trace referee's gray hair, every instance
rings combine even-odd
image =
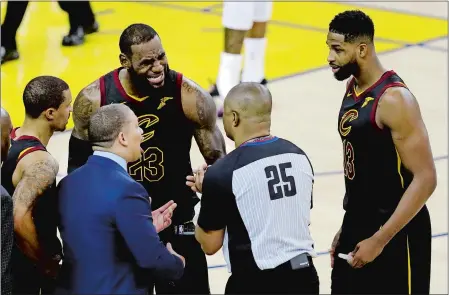
[[[123,104],[112,104],[110,105],[102,106],[92,115],[89,121],[88,130],[88,136],[89,140],[93,146],[97,146],[105,148],[110,148],[113,144],[129,119],[130,108]]]

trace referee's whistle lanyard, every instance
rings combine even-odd
[[[253,138],[246,141],[242,143],[239,147],[245,146],[246,145],[250,143],[264,142],[270,140],[274,138],[275,137],[270,134],[268,135],[262,136]]]

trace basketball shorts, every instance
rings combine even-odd
[[[273,3],[271,2],[259,1],[261,2],[247,2],[240,1],[236,2],[223,2],[222,23],[225,28],[237,30],[248,30],[252,28],[254,22],[265,22],[271,19],[272,11],[272,7]]]
[[[53,279],[42,274],[31,260],[23,254],[21,250],[15,245],[14,245],[12,250],[12,254],[11,258],[13,283],[12,294],[53,294],[56,287],[56,280]]]
[[[380,255],[372,262],[359,269],[354,269],[344,260],[338,257],[338,253],[349,254],[359,242],[370,237],[386,222],[386,218],[372,216],[356,217],[346,213],[343,221],[342,230],[334,258],[334,266],[331,276],[332,282],[331,286],[333,294],[429,294],[430,290],[431,244],[431,229],[430,218],[428,210],[425,206],[411,222],[392,239],[385,247]]]

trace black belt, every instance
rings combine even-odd
[[[195,225],[192,221],[188,221],[183,224],[179,225],[174,225],[174,231],[175,235],[195,235]]]
[[[241,276],[246,277],[249,275],[253,276],[262,273],[285,272],[289,272],[307,268],[314,267],[313,263],[312,258],[308,253],[303,253],[281,264],[276,267],[262,270],[258,268],[255,264],[251,266],[243,266],[236,269],[232,269],[232,275],[237,276]]]
[[[306,268],[313,266],[313,260],[311,256],[307,253],[303,253],[278,266],[275,269],[297,270],[299,269]]]

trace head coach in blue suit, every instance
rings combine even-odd
[[[138,125],[138,119],[128,107],[122,104],[115,104],[102,107],[91,117],[88,128],[89,138],[94,147],[94,153],[88,160],[86,164],[64,178],[59,185],[60,234],[63,241],[64,259],[58,281],[57,294],[147,294],[148,286],[144,283],[150,281],[149,276],[175,280],[183,275],[185,263],[184,258],[173,251],[169,243],[166,248],[158,236],[158,232],[169,226],[173,209],[177,206],[172,201],[155,211],[151,212],[150,199],[145,189],[131,178],[127,172],[127,163],[140,159],[142,132]]]

